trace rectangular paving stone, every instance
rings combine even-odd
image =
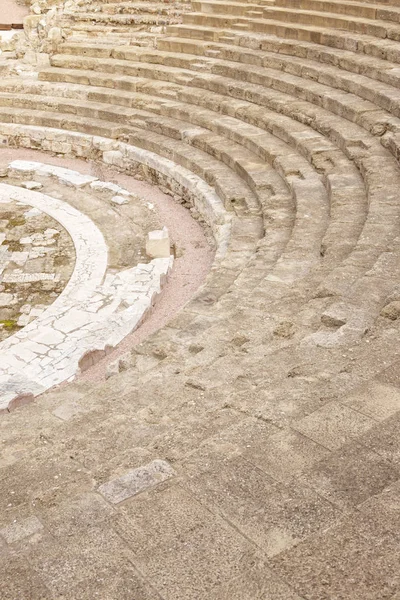
[[[62,594],[62,600],[93,600],[97,598],[100,600],[162,600],[156,591],[141,580],[133,566],[124,565],[116,571],[114,566],[108,569],[101,570],[100,575],[90,579],[86,579],[79,584],[68,589]]]
[[[137,497],[134,502],[125,504],[118,508],[118,514],[112,521],[113,526],[133,551],[133,563],[161,595],[164,600],[199,600],[207,598],[211,589],[247,573],[253,566],[259,554],[258,549],[225,521],[208,510],[188,491],[179,486],[165,488],[159,487]]]
[[[117,504],[140,493],[149,488],[151,488],[175,475],[175,473],[171,466],[166,461],[160,460],[155,460],[145,466],[134,469],[120,477],[104,484],[99,487],[99,492],[103,495],[105,499],[114,504]]]
[[[370,382],[367,387],[365,387],[344,399],[339,402],[376,420],[381,421],[393,415],[400,410],[400,390],[395,387],[374,382]]]
[[[395,531],[400,531],[400,479],[382,491],[382,493],[371,497],[365,502],[357,507],[367,517],[371,518],[372,521],[380,523],[383,528]]]
[[[338,451],[332,452],[330,456],[320,461],[307,471],[301,475],[301,481],[305,484],[314,488],[319,494],[342,508],[351,508],[363,502],[372,496],[381,492],[386,486],[399,479],[400,473],[388,462],[375,452],[357,443],[347,445]]]
[[[365,434],[360,439],[360,443],[377,453],[383,458],[399,470],[400,466],[400,413],[396,413],[395,415],[379,424]]]
[[[384,385],[392,385],[400,389],[400,360],[398,360],[382,371],[380,373],[375,379]]]
[[[207,600],[304,600],[281,579],[274,574],[266,563],[262,561],[258,561],[255,565],[246,572],[224,584],[215,586],[207,595]]]
[[[335,450],[363,433],[375,425],[375,421],[370,418],[335,402],[323,406],[320,410],[314,412],[300,420],[292,424],[293,428],[299,431],[304,435],[331,450]]]
[[[26,559],[21,557],[6,555],[3,558],[0,554],[0,570],[1,574],[0,581],[0,596],[1,600],[53,600],[54,596],[50,592],[39,575],[28,565]]]
[[[296,431],[288,430],[284,430],[265,439],[255,437],[252,444],[249,444],[244,454],[247,459],[254,464],[277,480],[282,482],[289,481],[297,474],[310,467],[323,458],[329,455],[329,450],[316,443],[312,440]]]
[[[300,593],[301,597],[310,600],[375,600],[392,599],[394,593],[399,590],[400,534],[398,529],[389,531],[376,523],[374,518],[369,518],[359,512],[353,512],[348,516],[327,530],[272,559],[270,563],[275,573]]]
[[[1,529],[0,530],[0,535],[10,544],[21,540],[37,532],[43,528],[42,524],[36,516],[32,516],[25,519],[11,524]]]
[[[33,547],[27,550],[27,559],[32,567],[52,593],[52,599],[71,598],[68,594],[76,586],[84,585],[89,581],[95,581],[100,588],[102,580],[106,581],[113,577],[117,578],[119,573],[132,566],[132,553],[117,533],[103,523],[78,532],[74,531],[65,538],[42,540]],[[21,600],[26,598],[28,600],[29,596],[22,596]],[[93,592],[92,598],[96,598]],[[75,599],[81,599],[79,595]]]
[[[283,485],[253,466],[241,457],[237,457],[224,461],[215,459],[209,461],[210,469],[197,476],[192,476],[187,479],[185,484],[199,500],[213,512],[221,514],[237,527],[243,534],[264,550],[269,558],[292,546],[305,537],[332,523],[341,514],[332,505],[313,491],[297,482],[294,486]],[[181,472],[185,472],[184,465]],[[191,466],[193,470],[193,457]]]
[[[113,514],[115,509],[98,494],[91,493],[87,493],[52,507],[45,512],[42,517],[43,522],[54,538],[61,538],[75,534],[83,534],[92,528],[98,526],[106,522],[109,517]]]

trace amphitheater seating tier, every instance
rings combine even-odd
[[[62,457],[65,451],[85,465],[79,490],[61,481],[54,504],[92,494],[108,508],[102,531],[122,539],[148,593],[167,599],[316,600],[339,598],[396,600],[399,593],[394,557],[399,547],[393,525],[400,473],[398,427],[400,404],[397,343],[400,318],[400,1],[293,0],[158,2],[78,1],[60,11],[58,24],[65,36],[36,75],[8,76],[0,80],[0,134],[6,145],[51,152],[107,164],[122,173],[147,179],[183,201],[214,237],[215,259],[202,287],[170,322],[131,350],[128,363],[114,365],[113,378],[97,383],[79,381],[39,397],[35,403],[3,418],[10,429],[32,425],[24,435],[27,447],[39,453],[34,426],[44,421],[52,447],[40,449],[44,457]],[[55,475],[36,466],[32,470],[44,485]],[[15,459],[4,468],[10,477],[24,467]],[[24,495],[19,512],[26,520],[32,512]],[[75,581],[71,598],[87,597]],[[36,518],[52,523],[45,506]],[[56,594],[61,590],[48,577],[46,585]],[[56,418],[57,436],[50,437]]]

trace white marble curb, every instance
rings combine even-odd
[[[113,274],[107,274],[108,251],[103,235],[89,218],[63,201],[41,193],[0,183],[0,202],[13,200],[29,205],[46,213],[59,222],[70,234],[75,247],[76,261],[73,273],[66,287],[60,295],[35,321],[0,343],[0,410],[9,410],[20,396],[36,395],[72,377],[77,373],[82,357],[96,351],[106,351],[117,344],[140,324],[152,306],[173,264],[173,258],[159,259]],[[80,185],[81,181],[72,170],[69,175],[63,168],[63,176],[69,185]],[[13,169],[25,166],[16,164],[12,164]]]

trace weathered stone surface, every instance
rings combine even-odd
[[[175,473],[171,466],[165,461],[159,460],[155,460],[145,466],[135,469],[120,477],[100,486],[99,491],[104,497],[107,500],[113,504],[117,504],[142,492],[159,484],[175,475]]]
[[[38,514],[44,530],[15,542],[0,541],[1,598],[78,598],[206,600],[374,600],[399,598],[398,559],[399,406],[398,311],[400,260],[399,8],[394,1],[378,7],[370,3],[275,0],[258,4],[197,1],[188,4],[36,0],[21,41],[5,43],[11,53],[0,65],[0,143],[19,147],[88,160],[97,174],[107,165],[162,188],[202,223],[216,251],[214,264],[194,298],[184,297],[182,311],[133,350],[135,361],[116,362],[114,377],[70,398],[75,383],[42,396],[36,404],[2,417],[0,528]],[[126,221],[135,199],[122,193],[114,183],[105,188],[95,181],[78,188],[64,185],[72,197],[90,190],[104,203],[96,211],[105,230],[117,211]],[[150,465],[156,455],[177,475],[157,486]],[[122,226],[115,244],[107,237],[119,269],[125,255]],[[108,347],[86,353],[82,366],[107,357]],[[73,327],[82,325],[82,306],[77,305]],[[5,384],[20,394],[24,379]],[[71,333],[71,324],[64,318],[58,331]],[[108,501],[97,492],[103,488],[110,494]],[[114,196],[130,201],[113,204]],[[145,269],[137,282],[147,281]],[[57,188],[56,177],[46,177]]]
[[[380,315],[391,320],[396,320],[400,315],[400,301],[393,301],[388,304],[382,309]]]
[[[37,517],[33,516],[26,519],[19,521],[17,521],[1,529],[0,530],[0,535],[4,538],[7,543],[11,544],[19,541],[27,537],[36,533],[41,530],[43,526]]]

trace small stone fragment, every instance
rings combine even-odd
[[[0,293],[0,307],[6,307],[10,305],[13,300],[13,294],[7,293]]]
[[[29,190],[37,190],[42,188],[43,186],[41,183],[34,181],[29,180],[31,181],[26,181],[21,184],[22,187]]]
[[[290,338],[294,336],[295,330],[293,323],[286,321],[279,323],[275,329],[274,328],[273,334],[278,337],[286,338]]]
[[[347,317],[343,311],[334,307],[331,308],[327,310],[322,314],[321,319],[322,323],[328,327],[337,328],[341,327],[347,323]]]
[[[166,258],[170,256],[170,241],[168,231],[165,226],[162,230],[158,230],[149,232],[146,241],[146,254],[151,258]]]
[[[400,301],[393,301],[386,305],[381,311],[381,316],[387,318],[391,320],[397,320],[400,316]]]
[[[119,359],[117,359],[109,364],[106,369],[105,376],[106,380],[116,375],[120,372],[119,363]]]

